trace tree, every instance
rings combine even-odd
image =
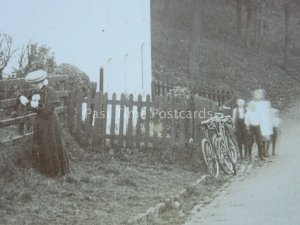
[[[28,44],[22,47],[19,58],[18,63],[18,68],[13,68],[13,74],[17,77],[24,77],[30,72],[41,69],[46,70],[51,74],[56,66],[54,55],[54,54],[50,52],[50,48],[49,48],[45,45],[39,45],[39,43],[38,42],[34,43],[29,42]]]
[[[200,49],[200,40],[201,34],[203,30],[203,22],[202,18],[203,10],[203,0],[194,0],[193,17],[192,15],[193,20],[192,25],[192,29],[191,40],[189,44],[189,73],[192,77],[194,79],[198,77],[199,75],[199,69]]]
[[[246,21],[246,46],[249,47],[250,45],[250,37],[249,39],[250,33],[250,28],[252,16],[253,10],[253,6],[251,2],[252,1],[247,1],[246,6],[246,14],[247,12]]]
[[[289,30],[289,9],[288,2],[286,1],[283,6],[284,8],[284,28],[285,26],[284,33],[284,62],[284,66],[285,72],[287,69],[287,62],[288,52],[289,36],[288,38]]]
[[[242,27],[242,0],[237,0],[236,10],[237,14],[237,35],[239,36],[241,35]]]
[[[4,79],[3,78],[3,72],[6,67],[12,56],[16,51],[17,50],[12,50],[12,37],[7,34],[0,33],[0,80]]]

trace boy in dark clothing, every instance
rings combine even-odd
[[[245,101],[242,99],[238,99],[237,101],[237,105],[238,107],[233,109],[233,119],[235,127],[235,130],[239,152],[240,159],[247,158],[248,151],[247,140],[247,131],[246,126],[244,121],[245,117],[246,110],[245,109]],[[245,153],[243,158],[243,147],[244,145],[244,153]]]

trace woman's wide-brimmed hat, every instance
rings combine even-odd
[[[25,77],[25,81],[28,82],[35,83],[40,82],[46,79],[47,75],[47,72],[43,70],[37,70],[33,72],[31,72]]]

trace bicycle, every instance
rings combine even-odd
[[[213,118],[210,119],[202,122],[201,123],[200,125],[204,132],[205,136],[206,137],[202,139],[201,144],[203,158],[205,162],[208,169],[212,176],[217,177],[218,177],[219,173],[219,160],[216,148],[212,140],[209,135],[209,130],[213,130],[216,129],[215,125],[213,122]]]
[[[201,122],[201,126],[204,132],[205,136],[201,143],[203,157],[206,164],[211,174],[216,178],[219,174],[219,165],[225,174],[229,174],[236,175],[236,168],[235,164],[237,159],[237,152],[236,147],[232,140],[229,136],[228,130],[226,130],[226,124],[229,124],[231,119],[229,116],[225,116],[219,113],[216,113],[215,116],[205,121]],[[210,138],[209,130],[213,130],[214,134]]]
[[[238,154],[237,153],[237,146],[235,138],[235,136],[233,133],[233,122],[231,116],[224,116],[224,114],[220,113],[215,113],[215,117],[219,117],[219,128],[218,133],[219,131],[219,135],[216,134],[216,132],[213,136],[214,143],[216,144],[217,138],[217,137],[222,139],[226,142],[230,152],[231,152],[232,159],[235,164],[237,163]]]

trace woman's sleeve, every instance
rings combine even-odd
[[[53,88],[48,88],[45,92],[44,101],[41,101],[36,111],[37,111],[38,115],[46,119],[48,118],[54,113],[55,109],[59,103],[60,102],[58,97],[57,97],[56,93]]]
[[[235,125],[236,121],[237,108],[235,108],[233,109],[232,118]]]

